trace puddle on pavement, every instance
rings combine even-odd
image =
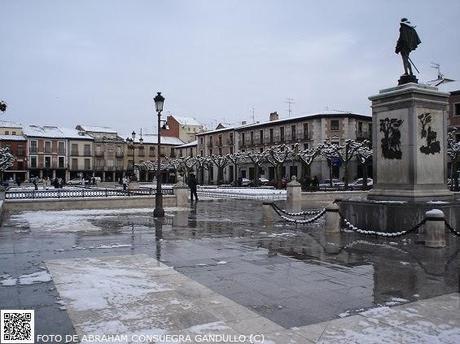
[[[38,261],[60,258],[147,253],[195,280],[287,328],[306,325],[349,315],[377,305],[395,305],[459,290],[460,255],[458,255],[460,239],[449,235],[446,249],[429,249],[424,247],[419,236],[413,234],[398,238],[380,239],[352,233],[325,235],[322,220],[315,224],[296,227],[280,221],[276,216],[264,214],[261,201],[221,200],[217,201],[202,201],[187,211],[167,211],[167,216],[161,223],[151,218],[151,210],[122,211],[119,215],[113,212],[40,212],[39,216],[14,214],[5,220],[0,230],[0,256],[4,262],[22,255],[21,247],[27,247],[27,252],[34,251],[33,257],[24,262],[24,268]],[[7,269],[3,273],[15,273]]]

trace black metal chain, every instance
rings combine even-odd
[[[288,217],[283,215],[272,202],[271,205],[272,207],[278,215],[283,219],[289,222],[291,222],[297,224],[306,224],[311,223],[317,220],[323,216],[326,212],[326,209],[324,209],[318,213],[318,214],[313,217],[309,219],[300,220],[298,219],[292,219]]]
[[[287,212],[286,210],[279,208],[275,203],[271,203],[274,208],[277,208],[277,210],[287,215],[292,216],[301,216],[312,215],[316,215],[323,211],[324,209],[324,208],[322,209],[310,211],[304,211],[293,213]]]
[[[340,217],[342,218],[346,226],[351,230],[358,233],[368,235],[373,235],[385,237],[396,237],[408,234],[417,230],[423,225],[425,224],[426,220],[427,219],[424,219],[416,225],[410,229],[408,230],[401,231],[392,233],[390,232],[381,232],[364,230],[357,227],[353,225],[344,217],[342,213],[339,212]]]
[[[454,228],[450,225],[446,219],[444,219],[445,224],[447,227],[454,235],[459,236],[460,236],[460,232],[459,232]]]

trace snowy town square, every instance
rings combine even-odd
[[[38,343],[267,344],[460,344],[460,82],[458,27],[459,2],[455,0],[354,1],[208,0],[103,0],[97,1],[1,0],[0,36],[3,48],[0,59],[0,344]]]

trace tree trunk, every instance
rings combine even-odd
[[[233,184],[237,186],[238,186],[238,164],[234,163],[234,180]]]
[[[254,185],[257,187],[259,184],[258,168],[258,164],[256,163],[253,165],[255,166],[254,173],[255,171]]]
[[[363,163],[363,190],[367,190],[367,163],[365,163],[367,162]]]
[[[330,160],[329,163],[329,181],[331,189],[333,187],[332,180],[332,160]]]
[[[345,161],[344,164],[344,189],[347,190],[348,190],[348,161]]]

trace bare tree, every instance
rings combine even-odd
[[[290,159],[291,151],[286,145],[278,145],[280,146],[271,147],[264,151],[265,160],[270,163],[274,167],[275,173],[275,179],[277,182],[278,189],[281,185],[281,180],[280,176],[281,168],[286,161]]]
[[[216,155],[212,155],[211,158],[212,162],[216,165],[218,169],[218,173],[217,182],[218,184],[222,184],[224,182],[223,173],[223,169],[228,165],[229,161],[227,157],[228,156]]]
[[[302,165],[306,167],[306,169],[310,169],[310,167],[313,162],[317,157],[321,155],[321,149],[320,145],[315,147],[309,148],[302,150],[296,150],[294,151],[294,155],[302,164]]]
[[[448,134],[447,143],[447,153],[449,157],[451,160],[450,172],[451,180],[451,190],[458,190],[458,176],[456,172],[455,171],[455,165],[456,161],[460,155],[460,142],[456,142],[455,132],[451,130]]]
[[[362,165],[363,171],[363,190],[367,190],[367,178],[368,180],[367,172],[367,168],[368,162],[372,160],[373,152],[371,147],[370,146],[370,142],[366,140],[367,145],[363,145],[356,150],[356,155],[359,161]]]
[[[253,151],[249,151],[247,152],[246,152],[245,156],[249,162],[250,161],[254,166],[254,185],[258,187],[259,181],[259,169],[265,161],[265,155],[262,153],[257,152]]]
[[[209,158],[200,156],[197,156],[196,159],[196,167],[200,174],[200,184],[204,184],[204,170],[209,168],[212,164],[212,162]]]
[[[234,184],[237,185],[238,181],[238,166],[245,161],[245,155],[241,153],[232,153],[234,154],[229,154],[227,155],[227,159],[233,164],[234,168]]]
[[[0,100],[0,112],[4,113],[5,112],[7,108],[7,104],[6,102],[2,100],[1,102]]]
[[[15,158],[10,152],[10,151],[9,147],[4,147],[0,148],[0,168],[1,180],[3,180],[3,171],[14,165],[13,164]]]

